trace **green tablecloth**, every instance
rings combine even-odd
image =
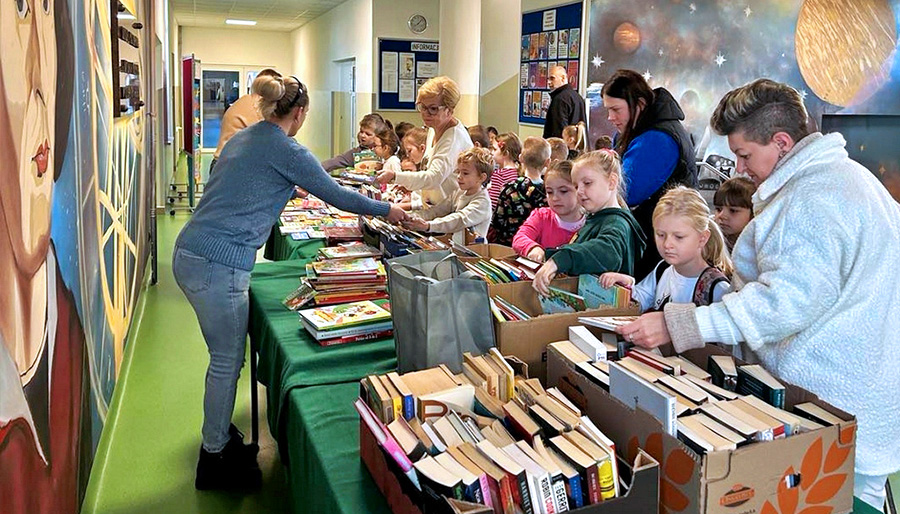
[[[359,418],[352,404],[358,394],[358,382],[294,389],[289,396],[286,430],[288,453],[288,477],[291,493],[291,505],[294,513],[312,512],[317,513],[369,514],[390,513],[388,505],[359,456]]]
[[[300,324],[297,313],[290,311],[281,304],[282,299],[299,285],[299,278],[305,275],[305,260],[288,261],[256,264],[251,276],[249,334],[259,352],[258,380],[267,386],[268,422],[272,433],[281,444],[284,427],[283,412],[290,392],[294,388],[356,381],[369,374],[382,374],[396,369],[396,356],[393,338],[328,347],[320,347]]]
[[[264,258],[274,261],[299,260],[306,262],[315,258],[318,249],[325,246],[325,239],[294,240],[290,235],[281,235],[277,223],[272,230],[264,248]]]

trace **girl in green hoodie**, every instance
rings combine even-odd
[[[570,244],[546,251],[547,260],[537,273],[533,281],[533,286],[537,292],[543,295],[549,294],[549,282],[559,273],[577,275],[589,273],[598,274],[610,271],[629,274],[633,271],[634,264],[641,256],[646,244],[646,237],[624,202],[621,166],[618,155],[608,149],[586,153],[574,161],[572,176],[580,203],[588,213],[586,223]]]

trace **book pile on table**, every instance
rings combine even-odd
[[[510,361],[493,349],[481,357],[464,353],[463,373],[454,376],[445,366],[399,375],[370,376],[361,381],[360,396],[355,405],[363,423],[371,430],[380,445],[421,493],[423,503],[448,498],[480,504],[495,513],[518,512],[541,514],[557,513],[587,505],[600,503],[624,494],[629,485],[620,479],[614,443],[560,391],[554,388],[545,390],[537,380],[515,374]]]
[[[322,346],[328,346],[353,342],[372,340],[391,336],[393,332],[389,300],[368,300],[356,302],[311,308],[299,311],[301,323],[315,340]]]
[[[678,438],[699,455],[714,451],[733,450],[744,445],[781,438],[839,423],[840,419],[812,403],[795,405],[792,413],[784,409],[785,386],[759,365],[737,365],[731,355],[710,355],[705,370],[682,356],[662,356],[659,352],[636,348],[620,349],[615,345],[616,334],[606,333],[597,337],[584,326],[569,327],[569,339],[548,345],[590,380],[627,405],[637,404],[660,421],[669,434]],[[606,318],[579,318],[584,323],[610,330],[631,321],[635,317],[610,317]]]
[[[388,299],[386,270],[382,262],[371,257],[344,259],[331,259],[311,262],[306,265],[307,276],[306,280],[315,291],[315,305],[325,305],[365,300]]]
[[[449,249],[449,245],[432,236],[406,229],[401,226],[388,223],[378,218],[366,217],[361,217],[364,226],[372,233],[378,234],[383,248],[391,247],[395,251],[389,252],[391,257],[395,257],[419,251],[442,250]]]
[[[358,216],[341,210],[327,204],[321,200],[311,195],[304,199],[298,198],[290,200],[286,205],[280,216],[279,232],[283,235],[289,235],[293,240],[324,239],[328,237],[327,230],[346,229],[357,230],[355,239],[361,239],[361,234],[358,234]],[[332,236],[332,240],[340,240]]]

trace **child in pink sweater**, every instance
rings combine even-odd
[[[585,215],[576,195],[576,188],[571,179],[572,161],[558,161],[551,165],[544,179],[547,200],[549,207],[544,207],[533,210],[527,219],[514,236],[512,245],[516,253],[537,262],[545,262],[544,248],[552,248],[569,243],[577,232],[585,224]]]

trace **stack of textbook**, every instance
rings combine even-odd
[[[312,336],[320,345],[325,346],[376,339],[391,336],[393,332],[389,300],[383,300],[369,301],[364,301],[312,308],[299,311],[301,323]]]
[[[444,366],[400,375],[370,376],[361,381],[360,398],[355,405],[363,424],[374,435],[378,444],[428,502],[444,498],[480,504],[495,513],[518,512],[533,514],[552,514],[607,501],[623,494],[628,486],[620,481],[614,443],[558,389],[544,389],[538,380],[515,375],[509,361],[494,349],[482,356],[464,355],[464,373],[455,376]],[[366,461],[370,456],[361,450]]]

